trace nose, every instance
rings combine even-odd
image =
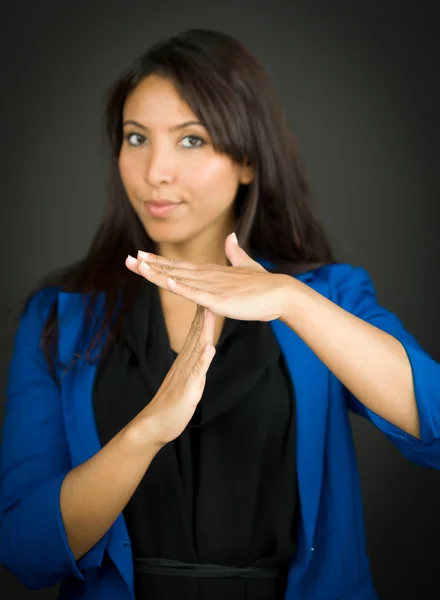
[[[164,143],[161,147],[151,148],[148,155],[145,167],[144,176],[145,180],[150,186],[155,187],[164,183],[170,183],[174,179],[175,173],[175,164],[171,152]]]

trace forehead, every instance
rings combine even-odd
[[[123,118],[136,120],[148,127],[153,126],[159,128],[167,128],[179,122],[192,119],[197,120],[196,116],[190,107],[181,97],[178,93],[174,85],[170,80],[154,75],[150,75],[143,80],[131,93],[127,98],[124,105],[123,114]]]

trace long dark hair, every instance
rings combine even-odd
[[[107,330],[105,347],[119,335],[124,316],[139,292],[141,279],[125,267],[127,254],[136,255],[138,248],[157,253],[156,245],[147,234],[129,201],[121,180],[118,165],[118,158],[122,142],[122,116],[125,100],[144,78],[152,74],[168,78],[208,131],[216,151],[229,155],[238,165],[248,161],[255,169],[255,177],[251,184],[239,188],[235,201],[236,221],[235,229],[240,244],[248,253],[266,258],[275,265],[274,271],[294,275],[335,261],[330,243],[312,210],[310,190],[304,167],[285,113],[267,72],[251,53],[235,38],[217,31],[202,29],[191,29],[156,44],[136,59],[108,90],[103,115],[103,136],[110,151],[105,212],[87,253],[83,259],[44,278],[28,297],[45,287],[55,287],[62,291],[81,293],[89,299],[87,313],[89,318],[93,313],[97,296],[102,293],[105,299],[101,327],[86,349],[87,357],[97,347]],[[57,307],[56,300],[42,329],[41,343],[52,373],[58,338]]]

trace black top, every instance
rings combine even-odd
[[[173,570],[154,569],[148,574],[135,571],[136,600],[167,600],[173,598],[191,598],[197,600],[277,600],[284,597],[287,569],[296,551],[296,526],[299,507],[296,482],[294,389],[277,341],[268,323],[226,319],[213,361],[208,372],[203,396],[190,423],[178,438],[161,449],[155,457],[124,511],[134,557],[237,567],[282,565],[282,578],[202,577],[198,571],[187,577],[178,576]],[[94,387],[94,405],[96,425],[103,446],[142,410],[156,393],[177,355],[171,348],[157,287],[146,281],[141,294],[130,312],[125,325],[125,340],[114,344],[99,364]]]

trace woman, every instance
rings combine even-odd
[[[311,212],[309,187],[279,102],[262,67],[236,39],[210,30],[192,30],[155,45],[116,81],[108,97],[104,121],[113,156],[106,214],[84,260],[49,277],[30,295],[19,325],[10,371],[2,453],[0,500],[0,563],[33,590],[61,583],[60,599],[183,599],[324,599],[371,600],[376,598],[366,555],[360,488],[347,410],[352,409],[372,421],[413,462],[435,468],[440,467],[440,369],[390,311],[378,305],[371,279],[363,269],[336,262],[322,229]]]

